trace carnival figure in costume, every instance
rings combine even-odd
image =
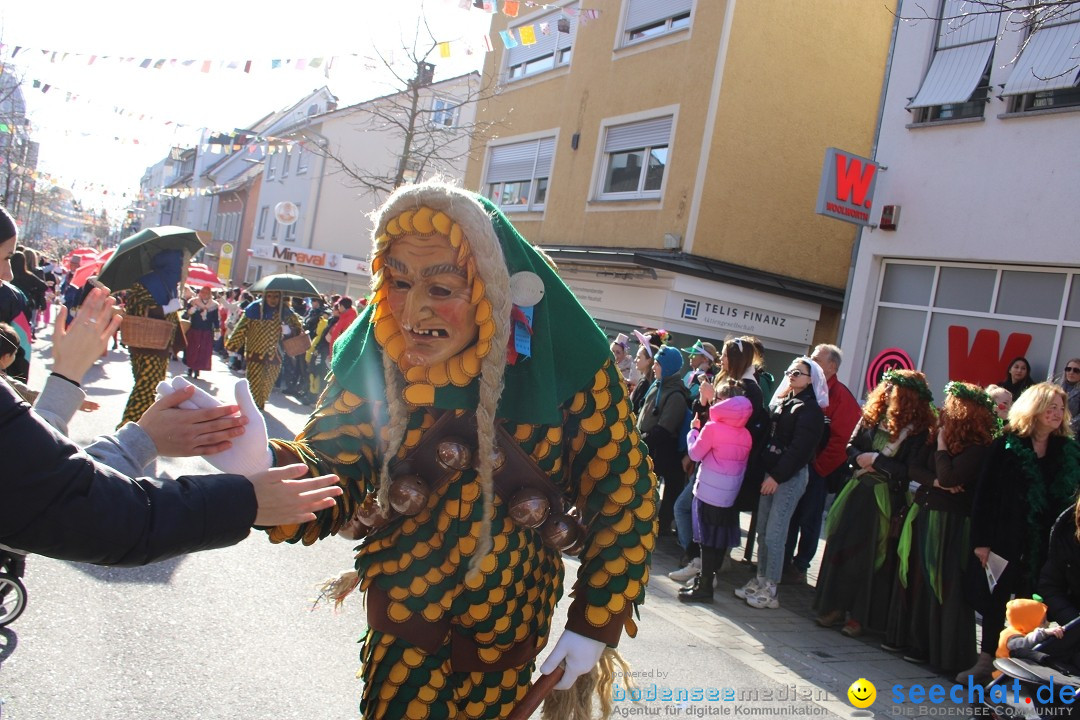
[[[443,184],[425,184],[399,189],[379,211],[375,232],[372,302],[336,345],[326,391],[297,441],[271,440],[275,465],[302,460],[316,473],[337,472],[346,489],[337,506],[307,525],[270,528],[271,541],[311,543],[337,532],[360,539],[354,569],[326,589],[338,601],[356,587],[365,593],[368,627],[361,643],[364,718],[503,718],[527,692],[537,655],[548,642],[554,608],[563,592],[562,550],[581,558],[565,629],[541,670],[548,673],[562,662],[566,672],[545,708],[545,717],[586,717],[593,691],[599,691],[604,715],[616,669],[627,670],[614,649],[623,631],[635,636],[634,610],[643,602],[656,530],[656,481],[630,412],[626,386],[601,332],[553,270],[546,257],[524,240],[489,200]]]
[[[256,406],[262,411],[280,373],[282,360],[279,347],[286,327],[290,336],[304,331],[299,317],[283,304],[281,292],[267,291],[261,300],[251,303],[247,308],[226,342],[226,349],[233,352],[243,352],[245,356],[247,377]]]
[[[172,354],[184,349],[184,338],[179,329],[179,312],[181,303],[178,297],[178,288],[186,259],[182,250],[171,249],[158,252],[151,260],[152,270],[134,283],[126,295],[125,314],[169,321],[174,324],[173,339],[168,348],[162,350],[147,348],[129,347],[133,374],[135,383],[119,426],[139,420],[145,411],[154,402],[157,385],[166,378],[169,359]]]

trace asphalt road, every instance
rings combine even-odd
[[[25,580],[31,597],[25,615],[0,632],[0,717],[4,720],[70,719],[103,720],[206,718],[212,720],[356,719],[361,683],[357,678],[359,640],[364,628],[362,598],[350,597],[341,612],[311,606],[319,582],[351,566],[350,543],[333,537],[309,547],[271,545],[260,532],[234,547],[192,555],[143,568],[116,570],[31,556]],[[789,700],[761,701],[761,697],[783,698],[792,689],[748,667],[669,619],[659,602],[643,607],[638,639],[624,640],[621,647],[647,696],[643,703],[619,702],[616,708],[619,717],[702,717],[738,713],[739,702],[663,700],[663,691],[696,688],[719,693],[725,688],[761,693],[754,708],[774,708],[776,717],[789,717]],[[88,394],[103,405],[96,413],[80,413],[72,425],[72,437],[81,442],[112,428],[120,417],[131,385],[130,368],[124,352],[112,352],[88,375]],[[271,435],[284,436],[299,430],[309,409],[276,392],[267,408]],[[237,378],[215,357],[215,368],[199,382],[206,390],[224,397]],[[202,459],[159,460],[156,473],[172,476],[210,471]],[[36,343],[31,386],[39,386],[46,376],[48,340]],[[796,702],[823,717],[835,717],[816,705]],[[171,373],[183,374],[183,365],[173,362]],[[568,563],[568,577],[573,578],[577,566]],[[657,700],[647,695],[655,685]]]

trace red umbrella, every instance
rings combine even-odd
[[[70,269],[70,265],[72,258],[77,256],[80,257],[81,262],[96,259],[98,255],[98,251],[92,248],[85,247],[73,250],[66,255],[62,260],[62,264],[66,269]]]
[[[93,276],[98,274],[103,264],[101,260],[93,260],[85,257],[79,268],[72,274],[71,285],[79,288],[83,287],[89,277]]]
[[[225,285],[207,265],[200,263],[193,262],[189,264],[186,284],[195,287],[209,287],[213,289],[225,288]]]

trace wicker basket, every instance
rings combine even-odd
[[[293,357],[303,354],[311,347],[311,339],[306,333],[302,332],[297,335],[287,338],[282,344],[285,352],[288,356]]]
[[[176,326],[171,321],[154,319],[140,316],[126,315],[121,323],[121,333],[123,343],[130,348],[165,350],[170,347]]]

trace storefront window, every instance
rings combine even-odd
[[[935,297],[935,306],[941,308],[987,312],[991,311],[996,274],[996,270],[945,266],[940,269],[937,293]]]
[[[1065,318],[1067,321],[1080,322],[1080,276],[1074,275],[1072,279],[1071,287]]]
[[[1001,315],[1025,316],[1056,319],[1059,315],[1066,277],[1064,274],[1033,272],[1003,271],[996,312]]]
[[[868,354],[862,360],[863,373],[886,359],[908,355],[913,366],[925,372],[936,395],[948,380],[961,380],[984,385],[1004,380],[1008,363],[1017,356],[1028,357],[1034,378],[1041,379],[1058,375],[1065,360],[1080,355],[1080,272],[1071,269],[1015,266],[1001,267],[972,263],[917,264],[903,261],[886,261]],[[1065,321],[1059,320],[1063,301],[1066,305]]]
[[[934,268],[930,266],[899,264],[887,264],[880,301],[900,304],[925,306],[929,304],[934,276]]]

